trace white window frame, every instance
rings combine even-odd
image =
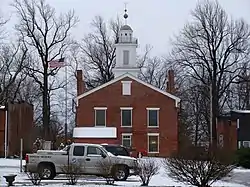
[[[107,113],[107,107],[94,107],[95,113],[95,127],[106,127],[107,115],[106,117]],[[104,110],[105,112],[105,125],[103,126],[97,126],[96,123],[97,119],[96,121],[96,111],[98,110]]]
[[[250,148],[250,141],[243,141],[242,145],[244,148]],[[244,144],[244,143],[248,143],[248,147],[245,147]]]
[[[240,121],[238,117],[236,124],[237,124],[237,129],[239,129]]]
[[[122,133],[122,144],[124,147],[123,142],[124,139],[128,140],[129,139],[130,143],[130,148],[132,145],[132,133]],[[128,138],[128,139],[123,137],[128,136],[130,137]]]
[[[159,124],[160,120],[159,119],[160,115],[159,114],[160,108],[146,108],[147,110],[147,127],[150,128],[159,128]],[[149,126],[149,111],[152,111],[150,110],[154,110],[158,111],[157,114],[157,126]]]
[[[131,95],[131,87],[132,81],[121,81],[122,85],[122,95]]]
[[[132,126],[133,120],[132,122],[133,118],[133,107],[120,107],[121,113],[121,127],[132,127]],[[131,112],[131,125],[129,126],[123,126],[122,121],[122,111],[124,110],[130,110]]]
[[[241,145],[241,141],[238,141],[238,148],[239,148],[243,147]]]
[[[147,141],[148,147],[147,145],[148,149],[148,153],[156,154],[159,153],[160,147],[160,140],[159,135],[160,137],[159,133],[148,133],[147,136]],[[157,146],[158,151],[154,152],[150,152],[149,145],[150,147],[149,142],[149,137],[153,137],[151,136],[158,137],[157,142],[158,140],[158,148]]]

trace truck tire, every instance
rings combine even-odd
[[[112,170],[114,180],[117,181],[126,181],[129,175],[129,170],[127,166],[123,165],[116,165],[118,166],[114,166]]]
[[[55,178],[55,169],[49,164],[39,164],[38,168],[38,172],[41,177],[41,179],[49,180],[49,179],[51,180]]]

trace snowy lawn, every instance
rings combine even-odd
[[[16,159],[0,159],[0,186],[7,186],[5,179],[3,176],[9,174],[16,174],[17,176],[15,182],[15,186],[33,186],[31,182],[29,181],[27,175],[23,172],[22,174],[20,171],[20,160]],[[161,168],[159,174],[153,177],[149,185],[152,186],[176,186],[181,187],[188,186],[174,181],[166,175],[164,170],[165,169]],[[87,187],[103,186],[107,186],[109,185],[105,185],[105,180],[101,178],[98,178],[94,176],[90,177],[86,177],[79,180],[79,184],[74,186],[78,187],[83,185]],[[59,175],[53,180],[45,180],[41,181],[41,185],[43,186],[58,187],[62,186],[66,187],[70,185],[65,185],[67,181],[64,175]],[[126,182],[115,182],[115,186],[140,186],[140,182],[138,177],[134,176],[130,176]],[[213,186],[223,187],[221,186],[228,187],[245,187],[247,186],[220,181],[215,183],[214,184]],[[234,172],[249,172],[250,174],[250,170],[239,169],[235,169]],[[23,164],[25,164],[25,161],[23,161]]]

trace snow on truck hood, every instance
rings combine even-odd
[[[107,152],[109,156],[114,157],[120,158],[123,159],[136,160],[138,160],[136,158],[127,156],[123,156],[119,155],[115,156],[115,155],[109,152]]]

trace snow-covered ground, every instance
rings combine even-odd
[[[17,176],[15,182],[15,186],[33,186],[27,176],[24,172],[20,173],[20,160],[16,159],[0,159],[0,187],[7,186],[7,185],[3,176],[7,174],[16,174]],[[150,182],[150,186],[176,186],[181,187],[188,186],[174,181],[166,175],[164,170],[162,167],[158,175],[154,176]],[[106,186],[105,181],[101,178],[97,178],[93,176],[94,177],[87,178],[83,178],[80,180],[78,185],[75,185],[76,187],[81,186],[91,187],[99,186]],[[58,187],[62,186],[66,187],[69,185],[65,185],[67,181],[63,175],[57,177],[53,180],[50,180],[42,181],[40,185],[54,187]],[[115,182],[116,186],[140,186],[140,182],[138,177],[134,176],[130,176],[126,182]],[[221,181],[214,183],[213,187],[214,186],[227,187],[246,187],[246,186],[235,183],[231,183]],[[236,169],[234,172],[250,172],[249,170],[240,169]],[[25,164],[25,161],[23,161],[23,164]]]

